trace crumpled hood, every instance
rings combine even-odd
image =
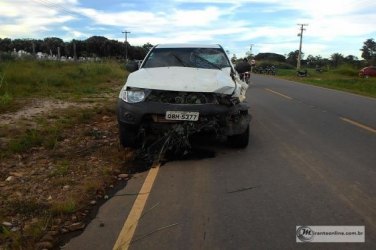
[[[126,83],[126,87],[131,87],[162,90],[170,91],[193,92],[208,92],[232,95],[236,85],[230,75],[230,69],[225,68],[221,70],[184,67],[160,67],[158,68],[142,68],[135,72],[129,75]]]

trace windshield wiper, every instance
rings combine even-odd
[[[170,54],[179,62],[181,63],[181,65],[185,66],[183,67],[188,67],[188,66],[179,56],[174,53],[171,52]]]
[[[202,57],[195,52],[191,53],[196,57],[200,59],[201,60],[202,60],[208,64],[220,70],[222,70],[222,68],[220,66],[213,63]]]

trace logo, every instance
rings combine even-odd
[[[313,238],[314,236],[313,231],[310,227],[306,226],[301,226],[297,228],[296,235],[299,240],[303,242],[310,242]]]

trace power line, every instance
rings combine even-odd
[[[304,26],[308,26],[308,24],[296,24],[301,26],[300,29],[300,33],[297,35],[300,36],[300,40],[299,51],[297,61],[297,68],[299,71],[301,64],[301,55],[302,45],[303,31],[307,29],[304,29]]]
[[[84,15],[78,12],[74,12],[68,9],[67,8],[56,3],[51,2],[47,0],[34,0],[34,2],[41,4],[46,7],[52,9],[62,12],[64,12],[66,14],[75,16],[78,15],[84,16]]]

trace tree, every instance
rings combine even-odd
[[[316,65],[315,64],[315,57],[311,55],[308,55],[307,60],[306,58],[307,65],[312,66]]]
[[[364,44],[361,50],[362,52],[361,56],[370,64],[375,64],[376,62],[376,41],[375,43],[374,39],[367,39],[364,43]]]
[[[100,36],[93,36],[85,40],[86,45],[86,49],[87,53],[91,56],[106,56],[107,54],[106,47],[108,39],[106,37]]]
[[[12,40],[8,38],[1,39],[0,37],[0,51],[8,52],[12,50]]]
[[[319,54],[318,56],[308,55],[307,59],[306,60],[307,65],[310,67],[322,67],[324,63],[323,64],[323,59]]]
[[[345,63],[355,66],[359,66],[359,62],[360,63],[357,57],[353,55],[349,55],[345,57],[344,60]]]
[[[353,62],[358,60],[359,59],[355,56],[353,55],[349,55],[345,57],[344,60],[346,62],[352,63]]]
[[[149,43],[147,43],[145,44],[141,47],[147,51],[145,52],[149,52],[150,49],[154,47],[155,46]]]
[[[343,63],[344,59],[344,56],[342,54],[338,53],[333,53],[335,54],[332,54],[330,58],[331,58],[331,61],[334,67],[336,67]]]
[[[32,44],[29,40],[23,39],[14,39],[12,42],[12,50],[15,49],[16,49],[16,51],[22,50],[30,52],[32,48]]]
[[[290,52],[287,57],[286,62],[294,66],[298,65],[297,64],[297,61],[299,53],[299,50],[295,50],[295,51]],[[301,59],[305,58],[304,57],[304,53],[302,51],[301,55]]]
[[[254,58],[254,55],[249,51],[247,51],[246,54],[247,59],[250,60]]]
[[[42,51],[46,53],[48,53],[57,54],[58,48],[59,47],[60,47],[62,51],[62,49],[64,46],[64,42],[62,39],[55,37],[48,37],[43,40]]]
[[[119,59],[125,57],[125,42],[114,40],[110,40],[102,36],[93,36],[85,40],[73,40],[69,42],[65,42],[61,39],[56,37],[49,37],[42,40],[30,39],[15,39],[13,40],[9,38],[0,39],[0,52],[10,52],[15,49],[16,51],[23,50],[32,53],[34,44],[35,52],[41,52],[49,54],[51,53],[55,55],[58,53],[58,47],[60,47],[60,56],[74,57],[74,43],[76,46],[76,53],[77,57],[88,57],[93,56],[118,58]],[[142,60],[153,46],[151,43],[147,43],[142,46],[131,46],[128,42],[128,57],[131,59],[135,59]]]
[[[285,56],[279,54],[273,53],[259,53],[254,57],[256,61],[257,60],[266,60],[270,61],[285,62],[286,60]]]

